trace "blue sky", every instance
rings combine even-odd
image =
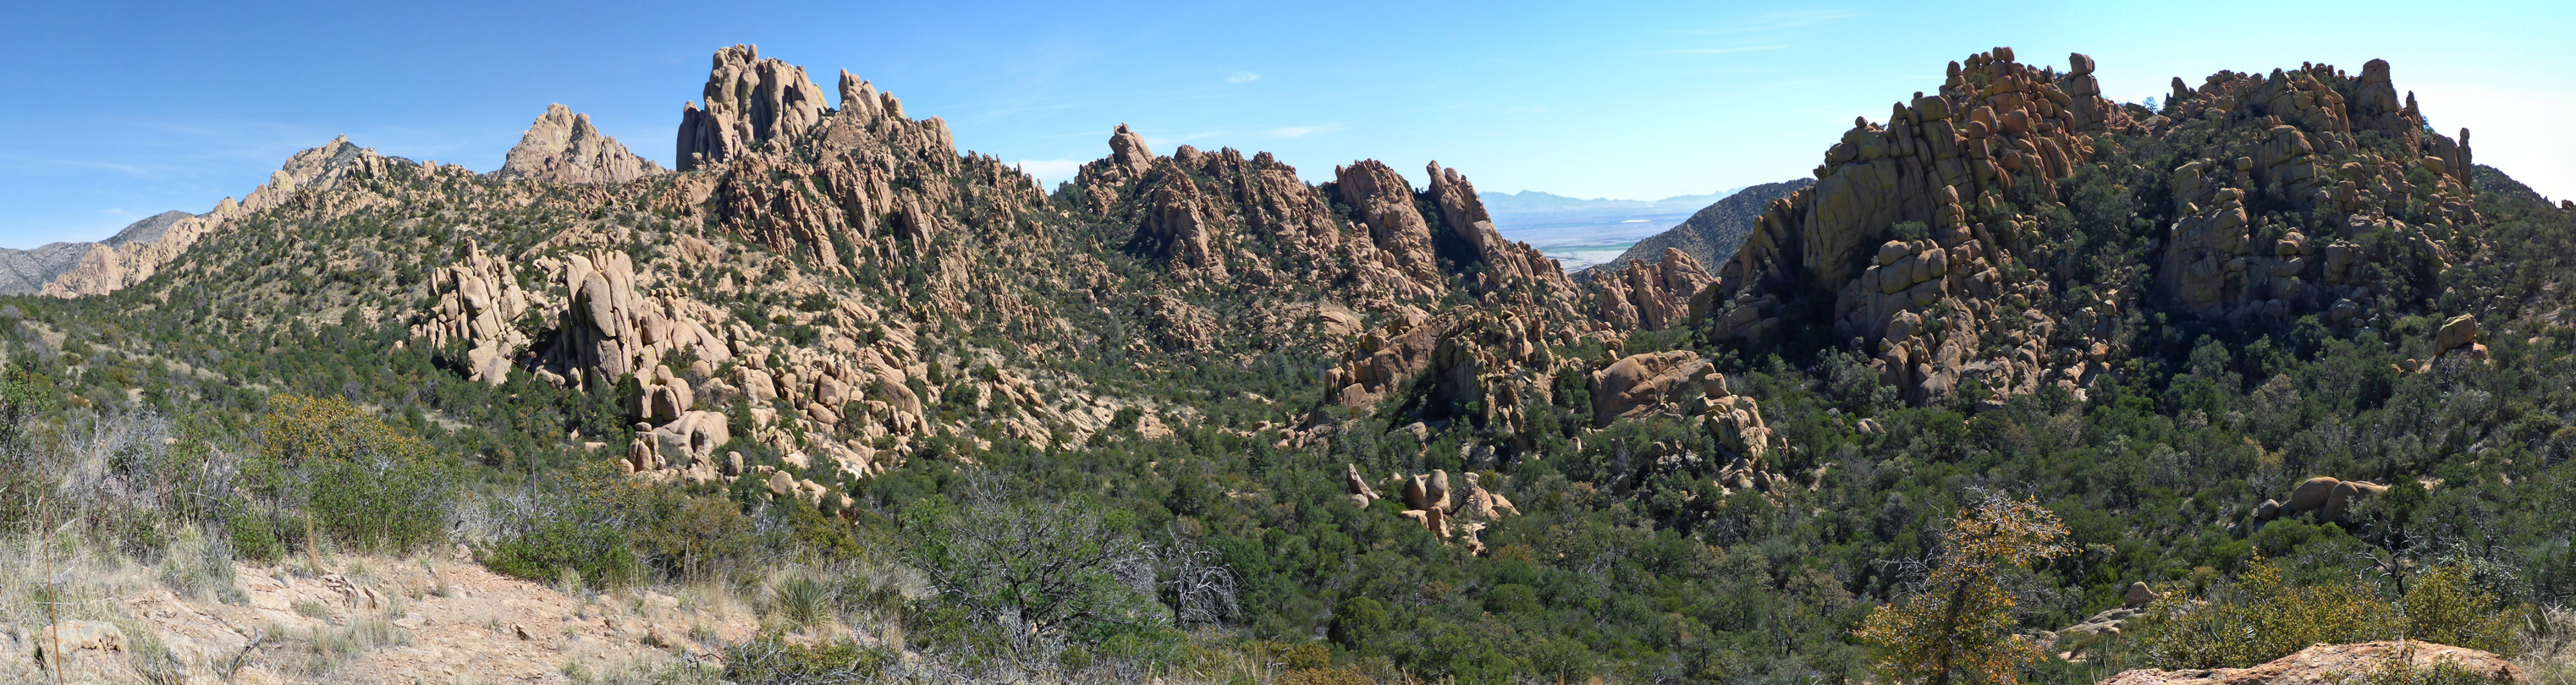
[[[2399,89],[2415,91],[2437,129],[2473,128],[2478,157],[2554,197],[2576,197],[2576,138],[2563,121],[2576,102],[2576,3],[2075,3],[1486,3],[1184,2],[1075,5],[1071,3],[275,3],[184,4],[0,0],[0,50],[9,97],[0,122],[0,247],[99,238],[140,217],[174,208],[198,213],[261,182],[286,156],[340,134],[387,153],[490,170],[547,103],[564,102],[643,155],[669,163],[681,104],[698,96],[713,49],[738,42],[806,67],[825,88],[845,68],[904,98],[908,115],[947,118],[962,147],[1021,162],[1053,184],[1075,163],[1105,155],[1108,131],[1127,121],[1164,153],[1177,144],[1273,151],[1314,180],[1357,158],[1379,158],[1414,176],[1427,160],[1462,169],[1486,192],[1532,189],[1585,197],[1657,198],[1804,176],[1856,115],[1883,119],[1892,103],[1937,86],[1948,60],[2007,44],[2025,61],[2063,66],[2070,50],[2096,57],[2108,96],[2127,101],[2162,95],[2174,75],[2194,83],[2215,70],[2261,71],[2317,60],[2354,70],[2371,57],[2391,60]]]

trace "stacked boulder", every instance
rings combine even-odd
[[[1479,473],[1463,473],[1464,492],[1452,493],[1450,475],[1444,470],[1434,470],[1427,474],[1400,475],[1395,476],[1405,508],[1400,514],[1444,540],[1460,540],[1473,554],[1485,551],[1478,534],[1490,523],[1521,512],[1509,499],[1483,487]],[[1360,474],[1355,465],[1346,465],[1345,485],[1354,504],[1364,509],[1381,496]]]
[[[1691,410],[1715,439],[1719,448],[1734,455],[1729,464],[1721,469],[1716,480],[1723,492],[1730,493],[1751,490],[1777,492],[1784,491],[1788,480],[1774,471],[1771,456],[1787,446],[1785,440],[1769,429],[1761,414],[1758,404],[1752,397],[1732,393],[1723,374],[1710,372],[1700,377],[1702,397],[1694,401]]]
[[[1617,360],[1590,374],[1589,388],[1594,404],[1594,421],[1596,426],[1607,426],[1617,418],[1662,410],[1678,415],[1692,391],[1700,390],[1696,382],[1711,365],[1696,352],[1676,350],[1632,355]]]
[[[426,314],[427,320],[412,326],[410,337],[424,340],[434,351],[459,343],[465,348],[465,364],[472,379],[492,385],[503,383],[512,364],[512,356],[530,342],[516,324],[531,309],[531,297],[520,288],[516,275],[507,264],[490,258],[470,238],[461,249],[458,263],[431,272],[430,287],[438,301],[434,309]]]

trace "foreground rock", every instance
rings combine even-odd
[[[2103,682],[2098,685],[2324,685],[2354,682],[2372,674],[2401,665],[2418,669],[2432,669],[2445,663],[2482,678],[2511,683],[2532,682],[2526,672],[2506,659],[2489,652],[2425,642],[2382,641],[2358,644],[2314,646],[2278,660],[2249,668],[2200,670],[2131,670]]]

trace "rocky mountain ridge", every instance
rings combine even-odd
[[[1812,185],[1813,179],[1795,179],[1787,181],[1750,186],[1717,199],[1700,209],[1683,222],[1664,232],[1640,241],[1613,260],[1588,271],[1611,271],[1628,262],[1662,260],[1667,249],[1676,249],[1702,265],[1723,263],[1735,254],[1769,202],[1787,197],[1791,192]]]

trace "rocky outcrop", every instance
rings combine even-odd
[[[1539,290],[1540,296],[1512,298],[1511,304],[1524,307],[1572,301],[1576,296],[1576,288],[1561,266],[1529,244],[1510,241],[1500,235],[1474,186],[1455,169],[1444,169],[1434,161],[1425,168],[1430,184],[1422,196],[1438,209],[1446,245],[1455,246],[1444,251],[1459,268],[1475,275],[1470,287],[1479,294]]]
[[[2128,670],[2098,685],[2336,685],[2399,667],[2422,671],[2446,666],[2462,670],[2475,678],[2504,683],[2532,682],[2528,674],[2514,663],[2490,652],[2420,641],[2382,641],[2369,643],[2313,646],[2286,657],[2253,667],[2198,670]]]
[[[1710,363],[1696,352],[1676,350],[1661,352],[1643,353],[1622,358],[1591,374],[1589,390],[1594,402],[1595,425],[1606,426],[1614,419],[1667,406],[1678,407],[1692,392],[1700,390],[1695,382],[1707,369]]]
[[[2440,269],[2453,227],[2477,221],[2458,163],[2470,160],[2467,145],[2420,131],[2420,116],[2384,88],[2385,64],[2373,64],[2359,80],[2317,63],[2261,77],[2222,71],[2197,89],[2180,85],[2162,115],[2101,99],[2091,58],[2070,54],[2066,71],[2018,63],[2006,47],[1954,62],[1938,92],[1896,105],[1884,124],[1861,120],[1827,153],[1815,184],[1767,207],[1740,251],[1716,269],[1717,282],[1693,300],[1692,312],[1714,338],[1762,344],[1825,326],[1832,340],[1859,339],[1881,374],[1908,402],[1999,406],[2003,398],[2054,386],[2077,391],[2116,350],[2115,324],[2147,308],[2234,322],[2282,324],[2318,312],[2337,322],[2370,315],[2357,303],[2422,297],[2409,282],[2384,280],[2367,264]],[[2172,204],[2135,209],[2163,227],[2149,263],[2090,263],[2072,227],[2042,223],[2043,210],[2067,206],[2061,187],[2095,174],[2132,188],[2169,187]],[[2164,139],[2215,140],[2169,171],[2098,163],[2111,150]],[[2415,189],[2404,174],[2431,172],[2429,186]],[[2151,283],[2144,293],[2123,284]]]
[[[823,91],[810,80],[802,67],[759,57],[756,45],[737,45],[716,51],[703,94],[703,109],[695,102],[685,104],[675,152],[678,168],[685,171],[716,165],[755,149],[773,139],[802,135],[819,123],[827,107]],[[850,93],[845,79],[844,95]]]
[[[2177,99],[2155,128],[2178,129],[2176,122],[2198,119],[2243,132],[2253,143],[2216,146],[2170,170],[2174,217],[2155,282],[2159,293],[2193,314],[2237,320],[2283,321],[2345,302],[2372,302],[2381,294],[2406,296],[2365,266],[2389,262],[2438,270],[2448,265],[2453,230],[2479,222],[2473,203],[2466,129],[2456,139],[2426,132],[2410,96],[2400,106],[2384,61],[2372,60],[2357,79],[2321,63],[2259,76],[2230,72],[2212,75],[2197,90],[2176,84]],[[2362,138],[2366,133],[2383,136],[2408,152],[2392,156]],[[2431,185],[2419,189],[2407,175],[2419,169],[2431,171]],[[2302,218],[2315,215],[2333,217],[2324,223]]]
[[[409,337],[423,340],[433,350],[447,350],[451,344],[463,349],[463,363],[472,379],[495,386],[505,382],[513,357],[531,341],[518,325],[531,306],[530,298],[521,288],[511,267],[484,254],[477,242],[469,239],[460,251],[457,263],[431,273],[430,288],[437,301],[434,310],[425,313],[426,320],[413,325]]]
[[[560,318],[557,335],[540,361],[539,376],[555,382],[586,386],[591,383],[612,383],[625,374],[647,375],[667,352],[685,349],[711,365],[733,358],[728,341],[696,320],[671,316],[667,294],[655,298],[639,290],[632,260],[624,251],[597,250],[587,254],[569,254],[559,261],[549,258],[539,267],[562,276],[561,283],[570,300]]]
[[[2090,134],[2130,125],[2129,116],[2095,92],[2088,57],[2071,56],[2076,68],[2064,75],[2015,62],[2007,47],[1952,64],[1939,93],[1896,106],[1885,125],[1860,120],[1827,154],[1816,185],[1769,205],[1742,249],[1717,272],[1718,283],[1694,299],[1693,314],[1708,321],[1713,337],[1762,340],[1798,326],[1829,324],[1838,339],[1860,338],[1874,350],[1883,379],[1916,403],[1941,402],[1972,377],[1997,395],[2034,390],[2046,374],[2041,361],[2054,322],[2042,316],[1998,317],[2009,299],[2043,292],[2047,286],[2027,273],[2017,276],[1996,268],[2013,260],[2022,232],[2037,225],[2011,216],[1972,222],[1969,208],[1995,208],[2019,191],[2043,198],[2056,198],[2058,184],[2094,154]],[[1805,312],[1828,312],[1828,321],[1804,321]]]
[[[1670,250],[1677,250],[1702,265],[1724,263],[1736,253],[1769,203],[1786,198],[1795,191],[1813,186],[1814,178],[1801,179],[1750,186],[1729,195],[1699,210],[1683,222],[1664,232],[1640,241],[1611,261],[1587,271],[1598,275],[1612,272],[1629,262],[1660,262]]]
[[[656,163],[636,156],[614,138],[600,135],[586,114],[575,114],[562,104],[550,104],[547,111],[537,119],[523,135],[522,140],[507,153],[503,174],[550,182],[569,183],[622,183],[663,171]]]
[[[1408,408],[1444,416],[1459,416],[1517,435],[1527,427],[1529,404],[1551,401],[1547,380],[1557,361],[1548,355],[1547,347],[1571,340],[1545,321],[1516,310],[1461,307],[1418,321],[1397,320],[1384,332],[1365,333],[1342,357],[1342,363],[1325,371],[1326,401],[1358,409],[1372,406],[1419,378],[1426,382],[1424,394],[1411,398],[1417,405]]]
[[[1667,248],[1658,261],[1628,261],[1623,268],[1595,277],[1595,316],[1614,330],[1661,330],[1679,325],[1688,319],[1690,299],[1715,280],[1698,261],[1676,248]]]
[[[1328,191],[1352,208],[1354,222],[1385,257],[1389,267],[1402,276],[1404,285],[1417,294],[1437,292],[1443,279],[1437,267],[1429,224],[1414,204],[1412,187],[1394,170],[1376,160],[1363,160],[1352,165],[1335,167],[1335,180]]]
[[[1462,543],[1472,554],[1486,551],[1479,534],[1491,523],[1521,513],[1509,499],[1484,487],[1481,474],[1470,472],[1461,474],[1463,489],[1453,489],[1451,475],[1444,470],[1435,469],[1426,474],[1397,475],[1394,480],[1406,508],[1398,514],[1444,540]],[[1356,468],[1352,467],[1349,476],[1352,490],[1368,489],[1368,495],[1352,494],[1356,503],[1363,497],[1375,498],[1374,491],[1360,481]]]

